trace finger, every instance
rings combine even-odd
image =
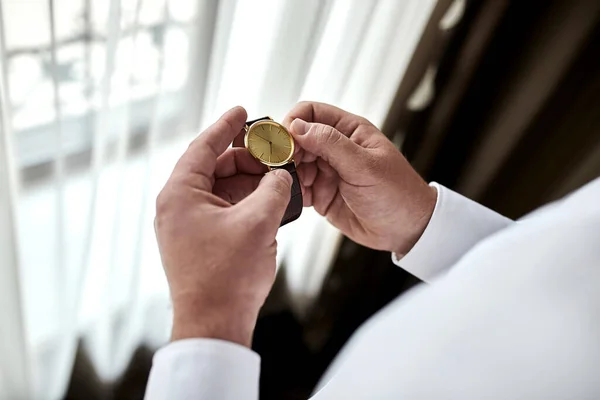
[[[297,164],[301,163],[303,159],[304,151],[304,150],[299,147],[301,146],[295,146],[294,149],[294,159],[296,163]]]
[[[306,153],[311,153],[327,161],[338,173],[344,179],[350,178],[352,174],[359,173],[367,167],[370,160],[367,151],[331,126],[318,123],[309,123],[297,118],[291,125],[291,132],[298,144],[305,149]]]
[[[246,148],[229,148],[222,155],[218,157],[214,174],[216,178],[222,178],[231,176],[242,173],[245,174],[250,174],[261,175],[267,172],[268,168],[253,157]]]
[[[374,132],[380,132],[371,122],[364,118],[328,104],[315,102],[300,102],[289,112],[282,123],[289,130],[294,119],[301,119],[313,123],[319,123],[332,126],[344,135],[348,137],[352,137],[355,142],[359,143],[372,139]]]
[[[311,199],[314,209],[321,215],[327,215],[331,205],[336,196],[340,182],[339,176],[329,166],[329,169],[323,169],[319,168],[316,178],[311,188],[312,190],[312,195]]]
[[[316,161],[318,157],[314,153],[308,152],[305,151],[303,155],[302,162],[305,163],[312,163]]]
[[[237,204],[253,192],[258,186],[264,175],[263,174],[257,175],[241,174],[218,179],[216,180],[213,189],[213,194],[232,204]]]
[[[300,181],[301,185],[308,187],[312,186],[317,175],[318,169],[317,164],[313,162],[314,163],[301,164],[297,167],[297,171]]]
[[[282,123],[285,127],[289,129],[293,121],[298,118],[302,119],[309,122],[316,122],[332,126],[336,126],[339,122],[348,116],[354,116],[354,115],[337,107],[324,103],[303,101],[296,104],[292,110],[287,114]]]
[[[338,176],[337,172],[323,159],[319,158],[316,162],[318,170],[318,175],[323,175],[329,177],[333,177],[337,178]]]
[[[234,138],[240,131],[245,123],[247,115],[243,108],[238,106],[228,111],[212,125],[197,137],[190,145],[176,165],[174,173],[187,173],[189,172],[201,175],[205,178],[203,184],[199,184],[201,189],[210,190],[210,182],[215,170],[217,159],[227,148]]]
[[[309,207],[313,205],[312,200],[312,188],[308,187],[301,186],[302,193],[303,205],[305,207]]]
[[[264,226],[268,234],[273,234],[273,239],[283,217],[291,196],[292,177],[285,169],[277,169],[265,175],[255,191],[239,203],[238,207],[246,214],[246,220],[254,221],[254,223]]]

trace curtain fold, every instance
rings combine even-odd
[[[18,251],[18,238],[16,228],[17,221],[16,204],[19,198],[18,169],[14,155],[14,140],[11,119],[11,107],[8,97],[9,84],[6,66],[6,44],[4,32],[0,30],[0,99],[0,310],[2,310],[2,322],[0,326],[0,353],[3,359],[11,362],[0,362],[0,398],[7,398],[16,393],[26,397],[31,396],[32,392],[31,388],[32,384],[30,364],[30,354],[27,344],[23,300],[22,302],[20,263]],[[0,2],[0,21],[4,20],[4,8]]]
[[[269,115],[278,120],[300,99],[330,102],[381,124],[436,1],[284,0],[251,1],[247,0],[49,0],[42,2],[2,1],[2,77],[1,88],[2,118],[0,189],[1,242],[0,301],[6,313],[1,320],[2,357],[0,361],[0,394],[10,398],[61,398],[66,390],[78,346],[82,345],[101,381],[115,382],[141,343],[155,348],[167,342],[170,326],[169,296],[153,232],[154,200],[180,154],[194,136],[227,109],[238,104],[245,106],[250,117]],[[280,230],[278,260],[293,297],[295,311],[301,316],[317,296],[341,241],[341,234],[309,208],[300,220]]]
[[[429,65],[437,66],[437,73],[431,82],[435,94],[422,109],[411,109],[408,101],[415,89],[399,91],[386,122],[386,134],[405,136],[403,150],[416,169],[428,180],[435,180],[512,218],[517,218],[549,201],[555,200],[598,176],[600,172],[596,161],[599,123],[594,106],[597,102],[598,68],[597,53],[600,24],[600,3],[581,0],[567,2],[557,1],[533,2],[485,1],[467,1],[463,19],[450,31],[433,31],[423,37],[423,42],[437,43],[437,55],[416,69],[410,82],[402,82],[405,86],[415,88]],[[427,53],[428,48],[418,47],[417,53]]]

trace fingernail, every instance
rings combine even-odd
[[[305,121],[301,119],[297,118],[292,122],[291,129],[296,135],[303,135],[307,133],[310,128],[309,124]]]
[[[287,170],[283,169],[276,169],[271,172],[271,173],[279,177],[280,177],[284,178],[289,185],[292,185],[292,182],[293,180],[290,174]]]
[[[244,115],[244,120],[247,116],[247,113],[243,106],[238,105],[230,109],[225,113],[222,115],[225,115],[231,113],[243,113]]]

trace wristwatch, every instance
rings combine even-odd
[[[280,168],[285,169],[289,172],[293,179],[293,183],[291,189],[291,198],[280,225],[282,226],[297,219],[301,215],[303,204],[301,189],[293,158],[294,152],[294,141],[291,135],[284,126],[276,122],[271,117],[264,117],[258,119],[246,122],[244,129],[245,130],[244,143],[250,154],[262,163],[266,165],[270,170]]]

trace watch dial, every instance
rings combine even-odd
[[[261,161],[269,165],[275,165],[287,162],[293,156],[293,140],[290,134],[282,127],[278,124],[266,121],[254,125],[247,134],[247,147],[252,154]]]

